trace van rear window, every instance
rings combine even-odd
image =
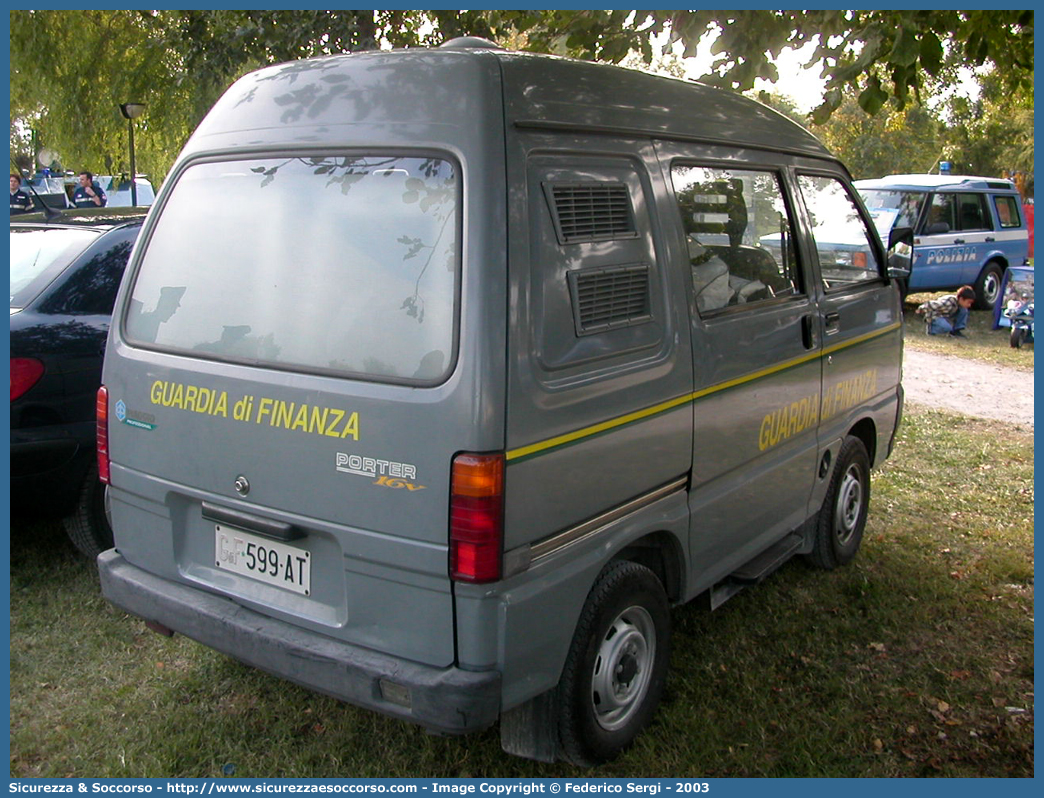
[[[459,183],[455,167],[443,158],[376,156],[308,156],[198,163],[183,172],[162,208],[143,253],[124,320],[124,334],[130,343],[220,360],[416,384],[437,383],[447,376],[454,362],[457,308]]]

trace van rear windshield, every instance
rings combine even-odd
[[[370,378],[380,381],[433,384],[446,378],[454,361],[457,301],[459,180],[453,164],[437,157],[365,156],[284,157],[200,163],[185,169],[163,206],[143,252],[124,319],[124,333],[130,343],[220,360]]]

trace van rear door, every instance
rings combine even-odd
[[[488,444],[487,430],[475,424],[477,393],[470,369],[455,369],[459,338],[461,179],[459,164],[448,154],[336,154],[316,152],[196,160],[183,167],[147,230],[105,375],[109,392],[112,514],[117,548],[127,560],[156,574],[231,596],[245,605],[349,641],[432,665],[447,665],[454,660],[452,605],[447,559],[448,490],[452,457],[460,449]]]

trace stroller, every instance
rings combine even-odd
[[[1010,328],[1009,341],[1012,348],[1020,348],[1023,343],[1032,343],[1034,339],[1034,267],[1021,266],[1006,268],[1000,288],[1000,299],[995,305],[994,329]]]

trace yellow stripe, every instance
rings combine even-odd
[[[885,328],[848,340],[825,349],[789,360],[771,367],[720,383],[671,400],[566,434],[508,451],[505,456],[508,461],[516,459],[559,446],[646,418],[736,386],[741,385],[820,358],[826,355],[857,345],[900,329],[901,323],[897,322]]]
[[[896,322],[886,327],[881,329],[840,343],[833,346],[824,348],[821,354],[826,355],[864,342],[900,329],[902,323]]]
[[[506,459],[511,460],[564,444],[657,414],[692,401],[692,395],[684,395],[675,399],[592,426],[510,451],[506,453]]]

